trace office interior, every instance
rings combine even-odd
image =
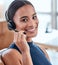
[[[32,2],[33,6],[34,5],[38,18],[39,22],[38,31],[38,35],[34,38],[33,39],[34,42],[37,42],[37,46],[39,44],[43,46],[46,50],[50,58],[50,60],[52,64],[53,65],[58,65],[58,0],[30,0],[28,1]],[[10,43],[11,43],[13,39],[13,35],[12,31],[9,31],[7,25],[5,17],[5,12],[7,9],[9,5],[13,0],[0,0],[0,51],[5,48],[7,48]],[[4,38],[5,37],[7,38]]]

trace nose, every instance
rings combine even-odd
[[[28,26],[33,28],[36,24],[34,20],[32,20],[28,21],[28,25],[27,23]]]

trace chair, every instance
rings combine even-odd
[[[0,65],[4,65],[3,61],[1,59],[1,55],[4,50],[6,50],[6,49],[10,44],[13,40],[14,36],[13,31],[8,30],[7,23],[8,22],[2,21],[4,22],[0,22]]]
[[[5,22],[0,22],[0,50],[4,48],[7,48],[13,40],[14,36],[14,35],[13,31],[10,31],[7,26],[7,22],[3,21]]]

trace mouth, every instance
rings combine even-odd
[[[28,29],[25,31],[30,32],[32,33],[36,31],[35,30],[39,27],[35,27],[35,28]]]

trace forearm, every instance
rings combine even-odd
[[[23,65],[33,65],[32,60],[30,54],[30,49],[26,39],[26,35],[23,34],[23,31],[19,31],[21,32],[18,32],[17,36],[15,33],[14,40],[14,41],[16,45],[20,50],[22,53],[22,59]],[[16,41],[16,39],[17,39],[17,40]]]
[[[22,55],[23,65],[33,65],[31,57],[29,52],[24,53]]]

